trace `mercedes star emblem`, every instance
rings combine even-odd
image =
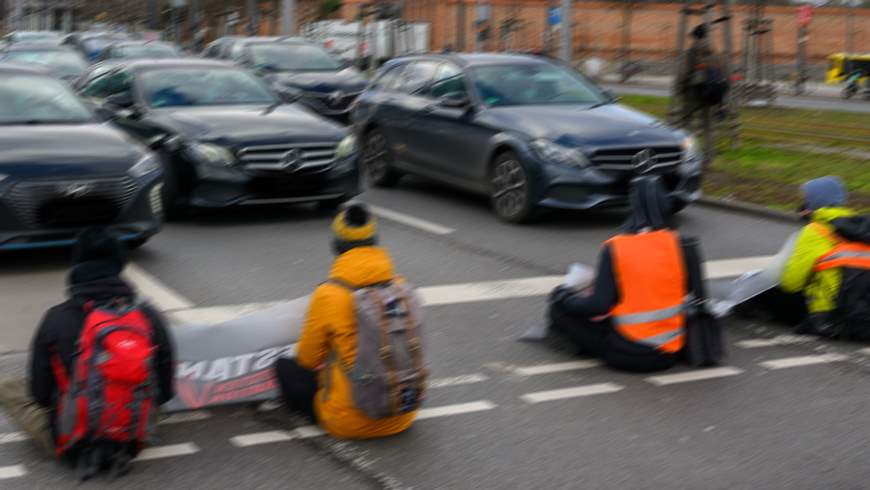
[[[89,194],[92,190],[92,186],[90,183],[82,182],[75,182],[63,186],[60,190],[63,196],[74,199],[81,198]]]
[[[283,154],[280,161],[280,165],[283,170],[288,171],[294,170],[301,162],[301,152],[297,149],[291,149]]]
[[[645,174],[654,168],[657,163],[657,154],[651,149],[645,149],[632,156],[632,163],[637,174]]]

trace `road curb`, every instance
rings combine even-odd
[[[800,219],[797,214],[771,209],[763,206],[731,199],[703,196],[696,203],[704,206],[734,212],[767,218],[790,223],[799,223]]]

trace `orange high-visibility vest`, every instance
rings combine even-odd
[[[815,223],[816,230],[836,243],[833,249],[823,256],[818,259],[814,267],[814,272],[818,272],[831,269],[840,268],[850,268],[870,270],[870,244],[847,241],[825,226]]]
[[[610,312],[616,331],[630,341],[647,345],[665,353],[675,353],[681,350],[685,343],[685,306],[687,295],[687,274],[679,238],[673,231],[662,230],[632,235],[619,235],[608,241],[612,257],[614,274],[621,300]]]

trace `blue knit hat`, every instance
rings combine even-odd
[[[831,176],[824,177],[812,180],[803,185],[804,197],[804,202],[806,209],[813,211],[826,207],[837,207],[846,205],[848,199],[848,195],[844,184],[839,177]]]

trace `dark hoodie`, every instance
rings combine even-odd
[[[565,312],[573,316],[590,318],[607,314],[617,305],[620,299],[612,264],[612,254],[609,246],[605,245],[599,255],[593,293],[589,296],[579,296],[568,290],[557,290],[554,300]],[[634,180],[630,193],[630,215],[624,227],[624,233],[637,233],[643,230],[658,230],[671,228],[672,210],[671,199],[657,177],[641,177]]]
[[[57,356],[66,372],[70,374],[79,336],[85,320],[84,306],[90,302],[97,304],[116,299],[134,301],[135,291],[119,275],[124,265],[123,248],[95,232],[96,240],[83,250],[79,246],[74,252],[74,266],[68,277],[68,300],[48,310],[39,327],[32,343],[30,366],[30,384],[32,396],[37,403],[53,411],[57,407],[58,387],[52,367],[52,357]],[[173,347],[163,319],[157,311],[147,305],[142,307],[152,326],[154,335],[154,343],[157,347],[155,372],[158,386],[158,402],[163,404],[173,397],[173,378],[174,370]]]

